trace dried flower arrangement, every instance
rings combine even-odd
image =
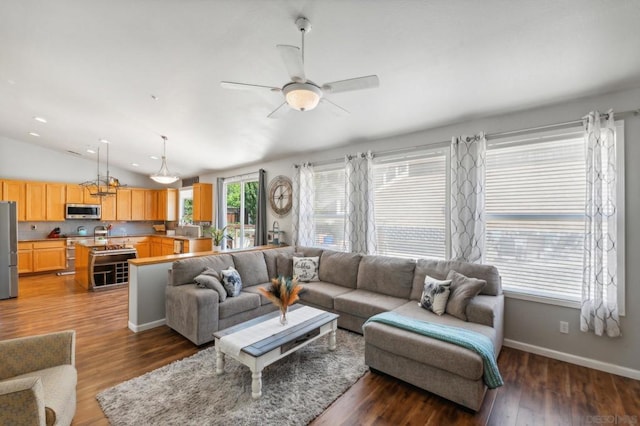
[[[298,294],[303,288],[298,282],[297,278],[280,277],[271,279],[271,284],[267,287],[260,287],[259,291],[280,309],[281,313],[280,321],[283,325],[287,323],[286,314],[288,306],[289,306],[296,302],[299,298]]]

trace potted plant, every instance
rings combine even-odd
[[[227,232],[227,225],[222,228],[218,228],[214,227],[209,228],[206,232],[211,235],[213,242],[213,250],[221,250],[221,245],[224,239],[226,238],[230,240],[234,240]]]

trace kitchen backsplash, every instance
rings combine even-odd
[[[105,222],[93,220],[68,220],[60,222],[18,222],[18,240],[45,239],[54,228],[59,227],[61,235],[78,235],[78,227],[83,226],[86,228],[88,236],[93,236],[93,231],[96,226],[104,226],[111,224],[110,236],[148,235],[156,233],[151,226],[158,223],[153,221],[143,222],[138,221],[134,222],[116,222],[118,221]],[[36,229],[31,229],[34,225]]]

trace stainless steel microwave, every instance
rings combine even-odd
[[[101,219],[101,206],[92,204],[65,204],[65,215],[66,219]]]

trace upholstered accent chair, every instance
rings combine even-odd
[[[75,367],[75,331],[72,330],[0,341],[0,414],[0,425],[70,425],[76,410],[76,396],[77,374]]]

